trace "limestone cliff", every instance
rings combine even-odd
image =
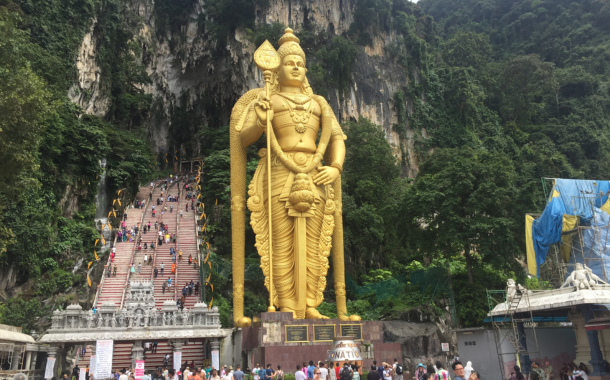
[[[239,27],[229,38],[223,47],[201,25],[201,19],[206,17],[206,3],[202,0],[195,1],[179,36],[170,34],[159,35],[157,28],[153,0],[131,0],[126,8],[139,20],[136,36],[144,51],[139,58],[153,82],[144,90],[153,96],[153,110],[147,123],[150,141],[158,153],[164,154],[180,147],[175,145],[171,119],[172,110],[178,106],[197,111],[201,125],[228,125],[231,108],[240,95],[249,90],[263,85],[263,79],[252,60],[256,46],[246,38],[247,31]],[[401,160],[403,152],[409,156],[403,159],[403,175],[413,176],[418,168],[413,150],[413,131],[406,131],[402,149],[399,135],[392,126],[398,122],[392,96],[408,82],[403,68],[385,56],[385,45],[393,40],[393,34],[381,32],[374,35],[372,45],[361,47],[353,66],[349,87],[343,97],[337,88],[328,88],[328,100],[341,122],[363,116],[383,127],[387,139],[395,149],[396,158]],[[256,9],[256,24],[279,22],[292,27],[297,35],[304,26],[334,35],[346,32],[352,23],[356,0],[271,0],[267,7]],[[96,46],[100,44],[93,30],[84,37],[76,63],[79,74],[78,81],[70,91],[70,97],[89,113],[103,115],[108,111],[110,102],[100,89],[100,78],[105,75],[96,63]],[[201,103],[204,97],[213,97],[213,111]],[[196,147],[188,152],[183,150],[185,157],[199,154]],[[196,131],[186,131],[193,136]]]

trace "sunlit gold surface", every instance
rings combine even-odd
[[[245,238],[244,230],[245,212],[242,206],[245,198],[245,185],[246,147],[256,142],[266,130],[267,120],[272,120],[268,138],[271,155],[264,148],[259,151],[260,160],[254,176],[248,187],[247,207],[251,212],[251,224],[256,236],[256,247],[261,258],[261,266],[272,300],[269,310],[276,306],[281,311],[293,312],[296,319],[325,319],[316,309],[322,303],[332,246],[336,300],[339,318],[343,320],[358,320],[359,316],[349,316],[346,311],[340,173],[345,156],[344,135],[326,99],[313,94],[306,78],[305,55],[291,29],[287,27],[276,55],[268,49],[271,45],[266,41],[255,53],[256,64],[262,70],[270,70],[275,55],[281,58],[278,69],[265,72],[265,77],[270,79],[268,90],[256,89],[245,93],[235,105],[231,117],[231,179],[234,301],[234,318],[237,326],[244,327],[251,321],[243,315],[243,305]],[[269,252],[269,236],[272,241],[271,258]],[[267,193],[271,181],[271,194]],[[320,140],[316,141],[320,130]]]

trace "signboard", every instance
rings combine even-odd
[[[113,340],[98,340],[96,343],[96,355],[95,370],[94,375],[95,379],[104,379],[112,377],[112,370],[113,348]]]
[[[49,358],[48,356],[46,365],[44,378],[46,379],[50,379],[54,377],[54,369],[56,358],[50,357]]]
[[[136,360],[135,375],[135,379],[137,380],[139,380],[143,377],[145,368],[145,361],[143,360]]]
[[[444,352],[449,352],[449,343],[441,343],[443,353]]]
[[[220,370],[219,357],[219,350],[212,350],[211,353],[211,360],[212,368],[219,370]]]
[[[313,336],[314,334],[313,341],[315,342],[319,342],[332,341],[335,336],[335,325],[334,324],[330,325],[313,325]]]
[[[181,365],[181,360],[182,352],[180,351],[174,351],[173,354],[173,367],[177,374],[178,373],[179,374],[180,373]]]
[[[79,376],[79,380],[86,380],[86,369],[82,368],[84,369],[80,369]]]
[[[96,355],[91,355],[90,359],[89,368],[89,375],[94,377],[96,365],[95,367],[96,361]]]
[[[362,324],[341,324],[340,326],[340,330],[341,336],[347,337],[349,336],[354,337],[354,340],[363,340],[362,337]]]
[[[309,342],[308,329],[308,325],[285,325],[285,342],[290,343],[305,342]]]

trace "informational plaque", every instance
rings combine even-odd
[[[362,340],[362,324],[341,324],[340,326],[340,330],[341,336],[349,336],[354,337],[354,340]]]
[[[86,380],[86,370],[85,368],[81,368],[79,372],[79,380]]]
[[[89,368],[89,376],[95,376],[95,373],[96,355],[91,355],[90,359]]]
[[[46,365],[44,378],[46,379],[50,379],[54,377],[54,369],[56,358],[50,357],[49,358],[48,356]]]
[[[112,377],[112,370],[113,348],[113,340],[98,340],[96,343],[96,359],[95,370],[94,375],[95,379],[104,379]]]
[[[137,380],[141,380],[142,376],[143,378],[145,367],[145,361],[143,360],[136,360],[135,375],[135,379]]]
[[[442,348],[442,352],[449,352],[449,343],[441,343]]]
[[[290,343],[309,342],[308,329],[308,325],[285,325],[285,342]]]
[[[313,325],[314,342],[319,342],[332,341],[335,336],[335,327],[334,323],[329,325]]]
[[[178,373],[180,373],[181,366],[182,352],[180,351],[174,351],[173,354],[173,366],[174,370]]]
[[[219,350],[212,350],[211,353],[211,360],[212,368],[219,370],[220,370],[219,354]]]

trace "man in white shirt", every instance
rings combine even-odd
[[[318,367],[320,371],[320,376],[321,380],[327,380],[328,375],[328,371],[327,364],[325,363],[319,362],[318,365]]]
[[[252,372],[254,375],[254,380],[259,380],[260,378],[259,374],[260,368],[259,364],[257,363],[255,367]]]
[[[301,366],[299,365],[297,365],[295,375],[295,380],[307,380],[307,375],[301,370]]]
[[[121,376],[120,374],[119,380],[129,380],[129,378],[125,371],[121,371]]]
[[[151,380],[151,377],[147,374],[150,372],[146,371],[145,371],[143,376],[142,376],[141,380]]]
[[[189,367],[186,367],[183,374],[183,380],[188,380],[188,378],[190,374]]]
[[[392,366],[393,371],[393,376],[394,380],[401,380],[402,376],[397,374],[398,361],[395,357],[393,367]]]

